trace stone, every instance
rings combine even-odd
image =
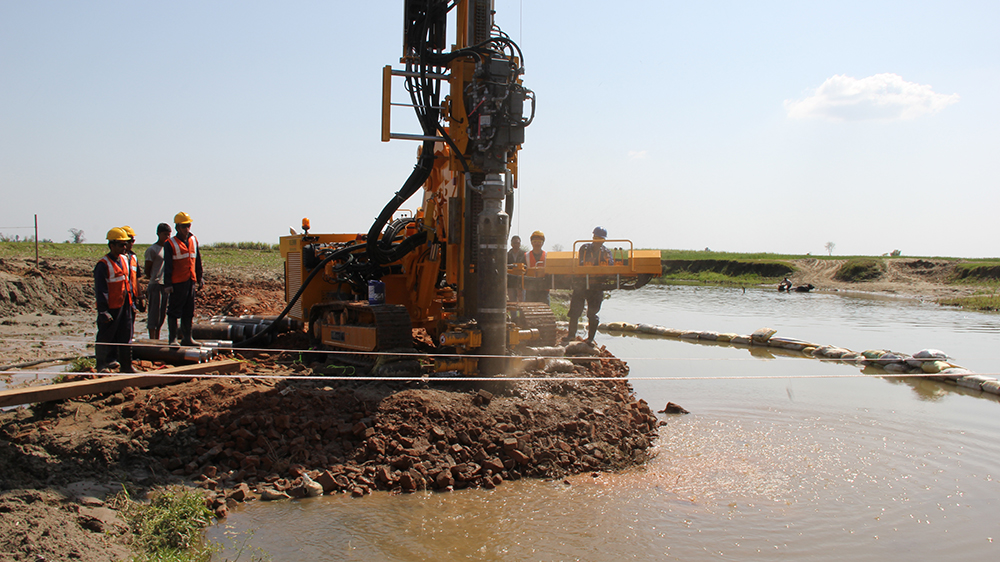
[[[250,491],[249,486],[245,483],[241,483],[232,489],[227,496],[239,502],[243,502],[247,500],[250,496]]]

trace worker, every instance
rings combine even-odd
[[[165,319],[168,300],[163,291],[165,287],[163,283],[164,255],[164,250],[171,235],[171,227],[166,223],[160,223],[156,228],[157,241],[148,247],[144,255],[145,263],[144,272],[148,281],[147,292],[148,307],[147,328],[150,339],[156,340],[160,338],[160,332]]]
[[[527,287],[525,300],[531,302],[543,302],[550,305],[549,292],[550,281],[547,276],[540,277],[526,278]],[[530,241],[532,248],[526,255],[527,267],[539,269],[544,267],[546,256],[546,252],[542,249],[545,239],[544,233],[540,231],[536,231],[531,234]]]
[[[521,240],[518,235],[514,235],[511,239],[511,248],[507,253],[507,265],[508,269],[517,264],[526,264],[525,250],[520,246]],[[524,301],[524,292],[522,286],[523,275],[508,275],[508,282],[507,284],[509,301]]]
[[[94,270],[94,283],[98,315],[95,354],[97,372],[106,372],[117,367],[123,373],[133,373],[130,344],[134,317],[132,279],[130,266],[125,251],[128,235],[121,227],[114,227],[107,234],[109,252],[96,263]],[[116,351],[118,360],[109,360],[112,351]]]
[[[191,232],[192,218],[185,212],[179,212],[174,218],[176,233],[164,247],[163,292],[167,294],[169,301],[167,310],[168,330],[168,345],[174,345],[177,340],[179,320],[180,324],[181,345],[188,346],[201,345],[192,338],[193,321],[195,304],[195,289],[202,289],[204,283],[202,262],[197,239]]]
[[[573,290],[569,310],[569,334],[567,340],[572,341],[576,336],[579,318],[586,302],[588,321],[588,334],[587,343],[593,344],[599,322],[598,313],[601,307],[604,296],[603,285],[604,280],[602,276],[587,275],[573,277]],[[584,266],[614,265],[614,260],[610,251],[603,244],[608,235],[605,228],[599,226],[594,228],[592,242],[581,246],[579,252],[579,265]]]
[[[125,231],[129,238],[126,243],[126,249],[124,254],[128,259],[130,268],[131,286],[133,293],[133,300],[139,312],[145,312],[145,300],[143,294],[139,289],[138,279],[140,278],[142,273],[137,256],[133,250],[135,239],[135,230],[131,227],[127,225],[120,228]]]

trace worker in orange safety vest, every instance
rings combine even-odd
[[[109,252],[96,263],[94,270],[94,283],[98,314],[95,352],[96,368],[99,372],[106,372],[117,367],[123,373],[133,373],[130,344],[134,319],[133,280],[128,259],[125,253],[128,235],[122,228],[111,228],[107,235]],[[113,346],[117,348],[117,361],[109,360]]]
[[[174,218],[176,235],[170,238],[164,248],[164,273],[163,277],[164,291],[169,296],[167,312],[168,326],[168,345],[174,345],[177,340],[179,320],[180,326],[181,345],[188,346],[201,345],[192,338],[193,321],[195,305],[195,291],[203,288],[204,283],[202,262],[197,239],[191,232],[192,218],[185,212],[179,212]]]
[[[525,300],[529,302],[539,302],[550,303],[549,295],[549,291],[551,280],[548,276],[537,278],[525,278],[526,290],[526,296]],[[540,231],[536,231],[531,234],[530,239],[532,250],[526,253],[527,264],[528,268],[540,268],[544,267],[546,256],[546,252],[542,249],[545,239],[544,233]]]

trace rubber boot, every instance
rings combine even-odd
[[[181,321],[181,330],[182,340],[181,342],[182,346],[188,346],[197,347],[201,345],[201,343],[192,339],[193,322],[193,318],[183,318]]]
[[[578,329],[578,319],[574,318],[570,318],[569,323],[569,332],[565,342],[566,344],[575,340]]]
[[[135,373],[132,363],[132,351],[130,346],[126,345],[123,345],[118,347],[118,357],[120,365],[119,372],[122,373]]]
[[[176,346],[176,341],[178,329],[178,319],[175,317],[168,317],[168,346]]]
[[[596,334],[598,328],[598,324],[596,322],[592,322],[588,324],[588,336],[587,343],[593,345]]]
[[[107,346],[100,344],[95,344],[95,370],[99,373],[108,368],[108,364],[107,357],[108,353]]]

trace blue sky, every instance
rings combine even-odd
[[[630,2],[624,10],[603,2],[532,2],[496,0],[497,22],[525,52],[525,85],[537,94],[536,120],[525,132],[513,232],[546,231],[548,244],[568,247],[598,224],[639,247],[823,254],[826,242],[835,242],[834,254],[880,254],[898,249],[905,255],[1000,257],[995,217],[1000,203],[1000,4],[993,2]],[[153,241],[156,224],[187,210],[202,241],[275,241],[308,215],[316,232],[364,232],[415,165],[415,142],[379,142],[381,67],[399,63],[403,2],[113,2],[1,1],[0,7],[0,233],[25,235],[37,212],[41,237],[65,241],[71,228],[83,228],[88,241],[100,241],[109,227],[128,224],[138,229],[140,242]],[[416,128],[396,112],[394,129]]]

